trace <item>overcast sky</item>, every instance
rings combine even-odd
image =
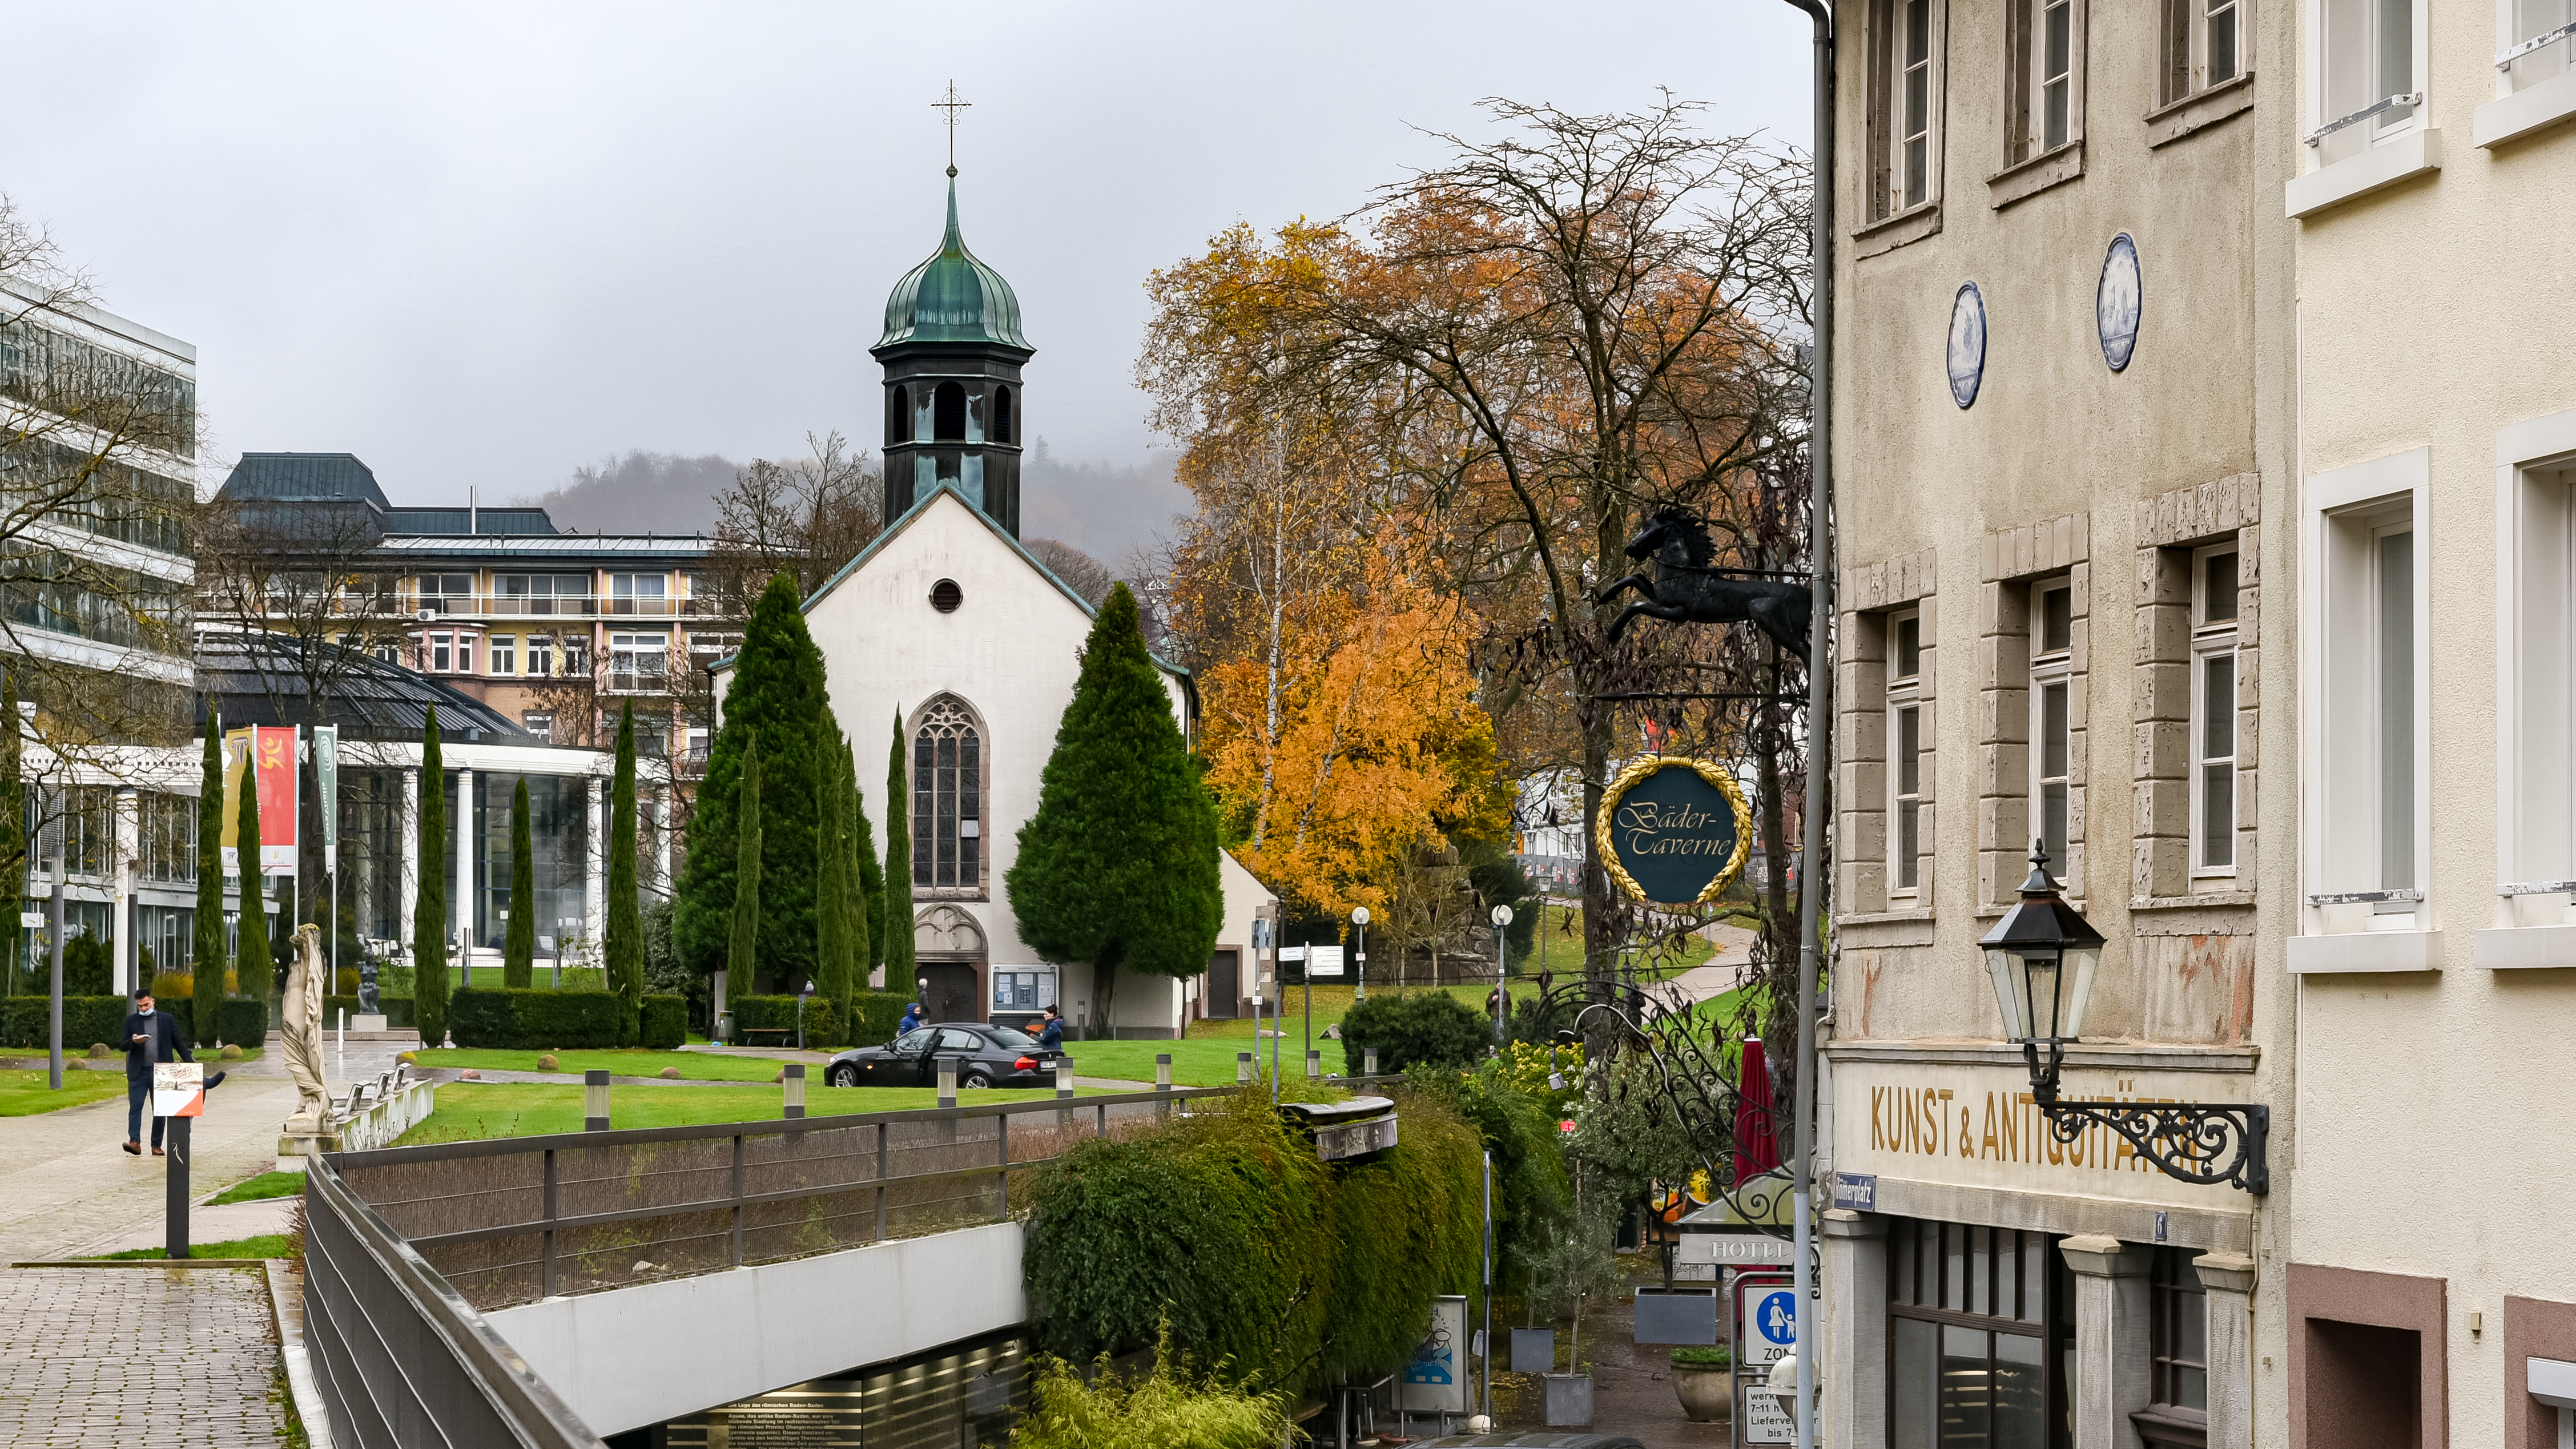
[[[890,284],[938,243],[946,135],[932,103],[951,76],[968,102],[957,138],[964,235],[1018,290],[1031,343],[1027,422],[1062,458],[1136,462],[1153,443],[1131,378],[1148,270],[1181,258],[1227,223],[1335,215],[1439,152],[1409,126],[1472,130],[1487,94],[1590,110],[1643,106],[1659,84],[1708,103],[1707,128],[1808,141],[1808,23],[1784,2],[1477,4],[1175,5],[274,6],[12,5],[10,103],[0,115],[0,185],[92,271],[109,308],[197,345],[210,451],[355,451],[400,502],[461,502],[470,482],[490,501],[554,487],[575,467],[630,448],[742,458],[800,451],[803,433],[837,426],[873,445],[879,373],[869,356]]]

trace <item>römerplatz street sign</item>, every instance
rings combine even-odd
[[[1676,906],[1712,903],[1739,876],[1749,855],[1753,827],[1747,802],[1733,777],[1721,765],[1682,757],[1652,756],[1634,761],[1622,770],[1603,797],[1595,825],[1596,844],[1609,876],[1634,898],[1645,903]]]

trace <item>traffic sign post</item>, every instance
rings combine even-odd
[[[1793,1276],[1784,1272],[1739,1272],[1730,1287],[1730,1355],[1733,1364],[1736,1411],[1733,1416],[1732,1441],[1737,1449],[1795,1443],[1795,1423],[1767,1389],[1771,1367],[1796,1351],[1799,1315]]]
[[[190,1259],[189,1234],[191,1123],[203,1111],[204,1101],[203,1066],[194,1062],[166,1062],[153,1065],[152,1106],[155,1117],[165,1118],[165,1256],[170,1259]]]

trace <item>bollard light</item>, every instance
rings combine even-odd
[[[585,1131],[606,1131],[610,1129],[610,1106],[609,1071],[605,1069],[589,1069],[584,1073]]]
[[[1378,1073],[1378,1050],[1374,1047],[1365,1047],[1363,1051],[1364,1069],[1364,1076],[1375,1077]]]
[[[1074,1094],[1074,1063],[1070,1057],[1058,1058],[1053,1066],[1055,1087],[1055,1095],[1060,1099],[1071,1098]]]
[[[1158,1054],[1156,1058],[1155,1091],[1168,1093],[1172,1088],[1172,1057],[1168,1054]]]
[[[806,1069],[802,1063],[792,1063],[784,1066],[782,1079],[783,1095],[783,1114],[786,1119],[800,1119],[806,1116]]]
[[[1238,1085],[1249,1085],[1253,1079],[1253,1054],[1247,1051],[1237,1053],[1238,1077]]]
[[[938,1107],[951,1108],[957,1106],[957,1057],[943,1056],[937,1060],[937,1077]]]
[[[1318,1079],[1322,1076],[1320,1061],[1321,1054],[1319,1049],[1309,1048],[1305,1054],[1306,1075],[1310,1080]]]

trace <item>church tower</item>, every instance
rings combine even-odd
[[[1023,431],[1020,367],[1035,353],[1021,334],[1019,304],[1005,279],[966,249],[960,230],[952,164],[945,235],[938,251],[899,280],[887,301],[884,336],[870,351],[884,368],[884,519],[889,525],[943,482],[951,485],[1016,539],[1020,532],[1019,486]]]

